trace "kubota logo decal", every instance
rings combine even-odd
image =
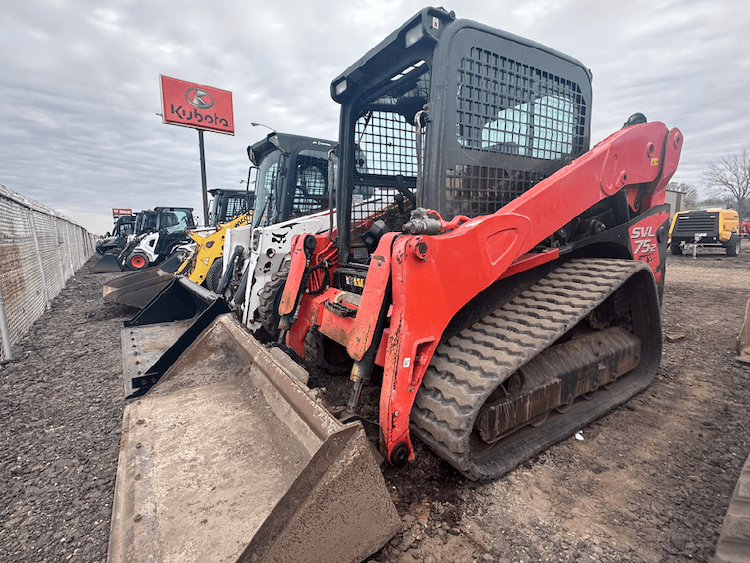
[[[227,128],[229,125],[228,120],[220,117],[214,111],[214,115],[200,113],[197,109],[193,110],[187,110],[180,105],[176,106],[174,104],[170,104],[170,112],[179,118],[184,121],[202,123],[220,125]]]
[[[211,95],[206,91],[196,87],[188,89],[185,93],[185,100],[193,106],[199,109],[208,109],[214,105],[214,101]]]

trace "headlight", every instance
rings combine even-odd
[[[347,87],[347,81],[348,80],[344,79],[339,82],[339,83],[335,85],[335,93],[337,96],[342,94],[342,93],[346,91]]]
[[[421,22],[419,24],[407,32],[405,38],[405,45],[407,49],[419,41],[424,35],[423,28]]]

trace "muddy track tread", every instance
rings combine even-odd
[[[502,346],[492,347],[492,342],[486,339],[482,342],[464,342],[461,346],[455,345],[449,347],[445,350],[441,351],[441,357],[454,357],[458,355],[474,354],[485,361],[496,362],[499,354],[502,357],[521,353],[526,350],[535,348],[528,343],[523,344],[516,342],[503,342]],[[501,363],[505,363],[505,361],[512,363],[510,359],[503,361],[501,358]]]
[[[451,338],[439,345],[427,370],[411,413],[412,430],[442,457],[470,478],[484,480],[496,478],[503,474],[494,475],[496,468],[482,466],[469,458],[469,441],[475,419],[482,404],[497,385],[575,325],[643,265],[633,261],[590,259],[576,259],[563,264],[532,287]]]
[[[742,469],[727,510],[722,527],[720,537],[717,544],[715,557],[712,563],[750,563],[750,457],[748,457]]]

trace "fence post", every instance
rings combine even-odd
[[[34,218],[34,211],[32,207],[28,207],[28,211],[30,224],[32,232],[35,251],[39,270],[44,290],[45,302],[45,308],[50,310],[51,306],[47,282],[40,250]]]
[[[7,321],[5,306],[2,294],[2,287],[0,287],[0,339],[2,339],[4,360],[0,363],[6,363],[12,360],[12,348],[10,338],[10,334]]]
[[[60,266],[62,283],[64,287],[68,278],[66,277],[66,273],[62,255],[61,246],[62,245],[57,222],[57,218],[53,214],[52,218],[55,231],[55,236],[56,238],[55,245],[58,255],[58,262]]]
[[[64,243],[67,249],[68,259],[71,269],[71,277],[75,276],[76,268],[74,264],[74,259],[73,252],[74,250],[72,242],[73,242],[73,238],[71,235],[71,225],[65,221],[65,239]]]

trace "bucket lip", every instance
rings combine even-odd
[[[342,549],[353,554],[348,560],[362,560],[379,549],[400,529],[401,522],[360,422],[344,425],[320,444],[288,484],[278,489],[262,489],[263,479],[249,484],[262,495],[274,494],[272,506],[264,505],[260,519],[252,517],[253,525],[234,538],[242,545],[226,544],[227,549],[239,548],[238,560],[270,561],[280,554],[283,561],[299,560],[300,541],[317,553],[329,542],[316,533],[306,539],[298,534],[301,527],[306,529],[317,514],[325,514],[313,528],[324,534],[332,513],[342,517],[349,531],[336,533],[331,540],[339,553]],[[162,514],[159,509],[159,493],[154,484],[172,472],[157,457],[165,453],[154,441],[161,417],[154,418],[153,404],[162,405],[174,398],[171,393],[150,398],[146,396],[126,406],[125,410],[109,542],[108,560],[112,563],[158,561],[163,548],[162,541],[179,542],[168,549],[190,549],[190,530],[185,528],[185,541],[172,535],[166,538],[159,534],[160,520],[175,512],[175,504]],[[215,515],[222,520],[245,517],[246,509],[233,516],[231,511]],[[174,394],[180,397],[202,388],[176,390]],[[210,519],[214,500],[210,498],[205,516]],[[200,511],[199,499],[190,497],[191,506]],[[217,384],[231,387],[231,379]],[[162,477],[153,474],[161,468]]]

